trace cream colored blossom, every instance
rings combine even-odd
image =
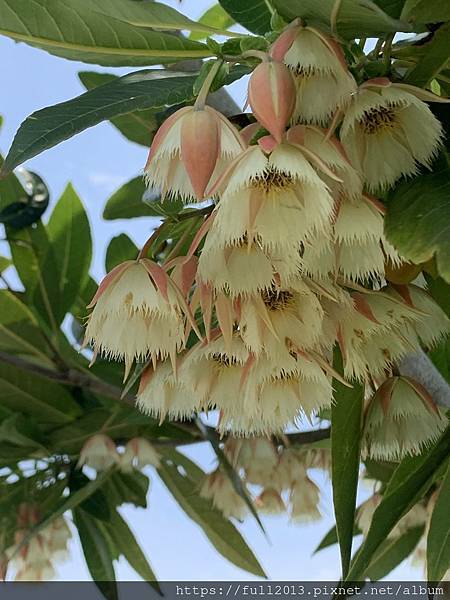
[[[182,377],[175,377],[172,366],[167,360],[165,362],[157,364],[156,368],[149,367],[144,373],[141,378],[141,382],[137,397],[137,407],[143,412],[162,421],[167,417],[174,420],[183,420],[192,418],[195,412],[202,410],[203,407],[201,399],[195,394],[193,388],[186,386]]]
[[[244,473],[245,481],[250,484],[265,486],[269,486],[273,480],[274,473],[277,469],[279,464],[279,456],[277,450],[271,440],[267,438],[257,437],[253,437],[247,439],[229,438],[226,443],[224,449],[232,464],[235,468],[242,469]]]
[[[427,446],[433,443],[447,427],[448,420],[435,404],[427,391],[417,382],[407,377],[392,377],[384,382],[371,399],[367,408],[364,430],[364,454],[377,460],[398,460],[409,454],[418,454]]]
[[[159,468],[160,464],[160,457],[158,453],[149,441],[144,438],[136,437],[128,441],[124,452],[120,457],[120,467],[122,471],[132,471],[134,467],[138,469],[150,465]]]
[[[356,89],[356,83],[348,70],[342,50],[336,41],[331,37],[311,27],[293,24],[287,27],[272,46],[271,55],[277,60],[283,60],[287,66],[291,68],[297,82],[297,102],[294,113],[295,120],[310,123],[326,124],[337,109],[347,105]]]
[[[334,202],[326,185],[316,172],[309,160],[315,161],[317,157],[307,153],[300,147],[285,143],[274,145],[262,138],[257,146],[252,146],[239,156],[216,187],[215,191],[220,193],[220,200],[214,224],[215,238],[216,244],[221,247],[240,245],[256,240],[264,250],[277,251],[281,259],[284,252],[289,252],[289,257],[295,249],[314,233],[326,232],[333,215]],[[326,171],[326,166],[317,159]]]
[[[116,446],[112,439],[103,434],[96,434],[87,440],[81,449],[77,465],[78,469],[85,465],[99,471],[106,470],[114,465],[119,463],[119,455],[117,451]]]
[[[201,497],[211,500],[214,507],[221,511],[226,518],[233,517],[239,520],[243,520],[247,514],[248,510],[247,506],[244,500],[235,490],[231,481],[227,475],[223,473],[220,469],[217,469],[206,477],[201,488],[200,493]]]
[[[174,362],[176,353],[184,346],[184,320],[187,307],[180,291],[160,266],[147,259],[123,263],[111,271],[101,283],[97,293],[89,306],[92,310],[86,327],[85,344],[91,344],[95,352],[110,358],[124,360],[128,372],[134,360],[143,361],[149,358],[155,360],[169,356]]]
[[[320,520],[322,516],[319,509],[320,495],[320,491],[317,485],[305,474],[302,478],[295,481],[292,487],[290,495],[291,509],[291,520],[294,522],[310,522]]]
[[[177,111],[165,121],[154,138],[145,170],[145,177],[149,186],[156,189],[164,197],[178,197],[187,201],[202,200],[205,194],[206,187],[220,176],[232,159],[244,149],[244,145],[237,131],[223,115],[209,106],[201,107],[185,107]]]
[[[258,511],[265,514],[269,514],[273,515],[285,513],[286,507],[282,498],[280,494],[277,490],[272,487],[266,487],[258,496],[255,501],[255,505]]]
[[[426,92],[417,88],[403,84],[396,84],[383,79],[365,82],[354,96],[352,102],[345,112],[340,134],[342,142],[354,166],[363,173],[368,190],[373,191],[382,190],[392,186],[401,177],[417,174],[420,165],[429,166],[439,150],[443,133],[441,124],[421,98]],[[439,97],[428,94],[425,99],[440,101]]]

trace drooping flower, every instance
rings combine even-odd
[[[310,236],[315,233],[327,233],[333,215],[334,203],[326,185],[317,173],[309,160],[313,161],[331,176],[336,177],[318,157],[299,146],[285,143],[277,145],[274,140],[267,136],[259,140],[259,145],[250,147],[237,158],[213,191],[220,193],[220,200],[214,224],[215,240],[219,247],[242,245],[257,241],[262,249],[277,252],[279,258],[284,260],[283,252],[288,252],[287,260],[291,257],[293,252]]]
[[[138,469],[150,465],[159,468],[160,464],[160,457],[158,453],[149,441],[141,437],[136,437],[128,441],[124,452],[120,457],[120,467],[122,471],[131,471],[135,468]]]
[[[428,445],[436,440],[448,424],[448,420],[435,404],[429,393],[417,382],[405,376],[388,378],[380,387],[374,395],[368,405],[365,419],[364,436],[364,451],[366,455],[377,460],[398,460],[409,454],[418,454]]]
[[[270,132],[277,142],[281,142],[286,127],[294,111],[296,100],[296,88],[294,79],[289,69],[281,61],[263,60],[251,74],[248,87],[248,101],[254,115],[261,125]]]
[[[157,364],[156,368],[150,367],[142,374],[140,385],[137,396],[137,407],[143,412],[162,421],[166,417],[175,420],[183,420],[192,418],[193,414],[203,409],[202,399],[195,395],[192,388],[186,386],[182,377],[175,377],[172,365],[167,361]]]
[[[320,495],[320,491],[318,487],[308,476],[305,469],[303,476],[293,483],[290,495],[291,509],[291,520],[294,522],[308,522],[320,520],[322,516],[319,509]]]
[[[128,372],[134,360],[144,361],[149,358],[155,361],[160,358],[165,359],[168,355],[174,362],[176,353],[184,346],[184,318],[189,312],[181,291],[161,267],[148,259],[144,258],[135,261],[128,261],[114,268],[104,279],[88,308],[93,308],[86,327],[85,344],[91,344],[95,352],[116,359],[124,360]]]
[[[368,190],[375,192],[390,187],[403,176],[415,175],[421,165],[429,167],[439,149],[443,135],[442,126],[423,100],[430,101],[442,101],[441,98],[418,88],[404,84],[392,83],[386,78],[366,81],[354,96],[352,102],[346,109],[340,133],[342,142],[353,164],[364,176]]]
[[[81,449],[77,465],[78,469],[85,465],[99,471],[106,470],[114,465],[119,463],[120,458],[113,440],[104,434],[96,434],[87,440]]]
[[[241,521],[244,519],[248,511],[247,505],[241,496],[235,490],[229,477],[218,468],[207,476],[204,481],[200,492],[201,497],[211,500],[214,507],[221,511],[226,518],[233,517]]]
[[[271,515],[281,514],[286,511],[286,507],[282,498],[280,494],[277,490],[272,487],[267,487],[259,494],[255,500],[255,505],[258,511],[265,514],[273,514]]]
[[[286,28],[272,46],[270,55],[276,60],[282,60],[294,73],[297,85],[297,102],[294,114],[295,120],[310,123],[326,124],[336,110],[348,104],[352,95],[356,90],[356,82],[348,70],[342,50],[337,42],[331,37],[309,26],[305,27],[294,23]]]
[[[274,472],[277,468],[279,463],[279,456],[276,448],[270,439],[261,437],[243,438],[231,438],[227,440],[224,450],[229,458],[232,465],[236,468],[244,470],[245,482],[253,485],[270,486],[273,481]]]
[[[163,198],[179,197],[186,201],[203,200],[207,186],[221,175],[232,159],[242,151],[245,147],[237,131],[223,115],[209,106],[199,107],[183,107],[166,119],[158,131],[152,143],[147,163],[144,170],[146,180],[149,186],[161,192]]]
[[[425,524],[427,520],[427,510],[425,506],[419,503],[413,506],[400,520],[388,535],[389,539],[399,537],[412,528],[420,526]],[[361,504],[357,509],[356,522],[363,535],[367,536],[372,523],[374,513],[380,504],[383,498],[380,493],[375,493]]]

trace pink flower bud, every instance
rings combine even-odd
[[[216,115],[212,112],[205,110],[194,110],[184,116],[181,131],[181,158],[197,198],[203,198],[208,184],[215,169],[219,155],[220,150],[219,141],[219,124]]]
[[[254,114],[258,120],[273,136],[280,143],[286,127],[294,111],[296,99],[296,88],[294,79],[289,69],[282,62],[274,61],[264,61],[253,72],[250,78],[248,89],[248,100]]]

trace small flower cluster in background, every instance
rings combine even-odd
[[[231,465],[242,479],[245,486],[257,491],[252,500],[257,511],[262,514],[279,514],[288,513],[291,521],[299,523],[315,521],[321,518],[319,488],[308,475],[308,469],[319,469],[328,474],[331,467],[330,449],[312,448],[306,449],[278,446],[268,439],[255,437],[251,439],[229,438],[224,445],[224,452]],[[212,500],[214,506],[222,512],[225,517],[233,517],[241,521],[248,515],[248,507],[243,498],[236,490],[228,474],[220,466],[207,476],[201,489],[201,496]]]
[[[50,524],[31,536],[28,541],[27,537],[31,531],[42,519],[39,508],[33,504],[21,503],[17,508],[17,527],[14,538],[15,544],[6,550],[6,557],[15,573],[14,581],[47,581],[52,579],[56,576],[55,563],[65,562],[69,557],[67,545],[72,535],[65,516],[54,518]]]

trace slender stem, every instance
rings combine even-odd
[[[210,91],[210,89],[219,70],[223,64],[223,59],[218,59],[212,66],[203,83],[195,103],[194,105],[194,109],[199,110],[203,110],[205,106],[207,97]]]
[[[391,53],[393,40],[395,34],[391,33],[386,36],[385,42],[383,46],[383,61],[385,69],[385,73],[388,74],[390,73],[391,63]]]
[[[154,230],[152,234],[147,240],[141,249],[138,255],[137,260],[139,260],[146,257],[150,248],[160,235],[165,227],[166,227],[169,221],[165,220]]]
[[[249,58],[253,57],[259,59],[263,62],[266,62],[271,60],[269,55],[268,53],[261,50],[252,49],[254,50],[249,50],[244,52],[242,55],[243,58]]]

